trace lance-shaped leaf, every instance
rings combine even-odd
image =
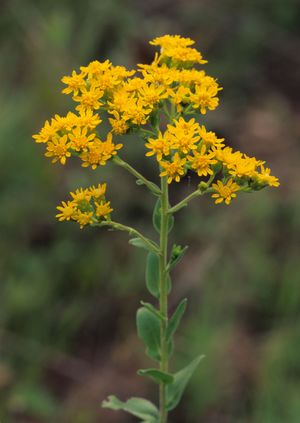
[[[168,385],[167,390],[167,409],[170,410],[174,409],[178,404],[191,377],[198,366],[200,362],[204,357],[204,355],[200,355],[195,359],[187,366],[175,374],[174,375],[174,380],[172,384]]]
[[[142,369],[137,372],[138,374],[142,376],[146,376],[152,379],[156,382],[159,383],[169,384],[173,382],[174,380],[174,378],[172,374],[165,372],[159,370],[159,369],[152,368],[150,369]]]
[[[157,361],[160,361],[160,318],[144,307],[140,307],[137,312],[137,329],[139,338],[145,343],[146,347],[146,351],[147,355]]]
[[[151,252],[147,255],[146,270],[146,272],[145,276],[146,280],[146,285],[149,291],[154,297],[159,298],[159,257],[155,254]]]
[[[171,340],[178,327],[182,317],[186,309],[187,304],[187,300],[185,297],[180,303],[172,316],[169,321],[166,332],[166,338],[168,342]]]
[[[152,218],[154,228],[155,228],[158,233],[160,233],[161,219],[161,201],[159,197],[155,205]],[[168,231],[170,232],[173,227],[174,223],[174,216],[172,215],[168,215]]]
[[[158,423],[159,419],[159,413],[157,407],[152,403],[146,399],[140,398],[135,397],[131,398],[125,402],[122,401],[113,395],[110,395],[107,400],[103,401],[102,406],[104,408],[108,408],[114,410],[122,410],[127,412],[137,417],[142,419],[143,423]]]
[[[148,243],[143,240],[143,239],[136,237],[137,238],[133,238],[128,241],[130,245],[132,245],[138,248],[140,248],[144,249],[148,251],[155,251],[157,247],[154,243],[149,240],[148,239]]]

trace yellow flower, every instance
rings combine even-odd
[[[202,176],[213,175],[213,171],[210,166],[217,163],[217,160],[214,159],[214,154],[215,153],[211,152],[207,154],[205,146],[202,146],[200,152],[195,151],[193,152],[193,156],[188,156],[187,158],[191,164],[191,168],[199,175],[197,176]]]
[[[56,219],[57,217],[59,221],[63,221],[65,220],[69,221],[75,215],[76,211],[76,205],[71,201],[66,202],[62,201],[62,206],[58,206],[56,207],[60,213],[56,214]]]
[[[113,97],[110,102],[109,100],[107,103],[109,107],[108,112],[111,113],[115,111],[122,113],[126,108],[128,103],[135,102],[135,98],[123,89],[118,89],[113,93]]]
[[[175,153],[175,154],[172,161],[171,162],[163,161],[160,162],[161,167],[165,169],[165,170],[160,173],[160,176],[167,176],[168,178],[167,180],[169,184],[174,180],[179,183],[181,176],[185,174],[185,171],[184,166],[186,162],[186,158],[181,159],[178,153]]]
[[[170,48],[178,46],[179,47],[187,47],[192,45],[196,42],[189,38],[186,38],[182,37],[179,35],[163,35],[165,36],[158,37],[150,41],[149,44],[157,46],[161,46],[163,48]]]
[[[244,155],[244,157],[242,157],[231,165],[229,172],[232,175],[239,178],[244,177],[252,177],[255,173],[257,166],[258,166],[264,162],[257,161],[255,158],[250,158]]]
[[[189,38],[184,38],[178,35],[167,35],[155,38],[154,40],[150,41],[150,44],[161,47],[161,58],[171,58],[175,61],[180,63],[185,62],[196,63],[203,64],[208,62],[203,59],[201,53],[196,50],[196,49],[189,47],[195,43],[195,42]]]
[[[211,196],[216,199],[214,203],[218,204],[224,201],[226,205],[229,205],[232,199],[236,197],[236,196],[235,192],[239,190],[239,185],[235,183],[231,178],[225,185],[220,181],[217,181],[217,183],[212,184],[213,189],[214,187],[215,193]]]
[[[120,115],[120,113],[115,110],[114,110],[109,113],[113,114],[114,118],[109,118],[109,121],[111,125],[112,129],[113,132],[118,135],[122,135],[126,133],[129,128],[128,124],[126,122]]]
[[[56,127],[49,123],[49,121],[47,120],[44,125],[43,127],[38,134],[33,135],[33,137],[37,143],[46,143],[52,139],[57,133],[57,131]]]
[[[228,169],[232,169],[235,165],[237,163],[242,159],[242,153],[238,151],[234,152],[233,152],[232,148],[228,147],[226,147],[222,149],[214,149],[217,160],[221,161],[223,165],[227,167]]]
[[[89,189],[89,191],[92,197],[97,199],[104,195],[106,191],[106,185],[105,183],[103,184],[98,184],[98,187],[92,186]]]
[[[155,85],[156,84],[152,84],[148,85],[146,84],[144,85],[138,89],[138,94],[142,100],[143,104],[146,106],[152,106],[158,103],[162,100],[168,97],[168,95],[164,87]]]
[[[191,92],[189,88],[188,88],[181,85],[176,88],[169,89],[168,92],[170,99],[177,107],[177,111],[181,113],[182,109],[181,103],[188,103],[189,101],[189,96]]]
[[[200,52],[198,52],[195,48],[185,47],[168,47],[170,48],[165,48],[161,49],[161,56],[163,59],[166,58],[170,58],[175,62],[182,63],[186,62],[191,63],[196,63],[203,64],[207,63],[207,60],[204,60]]]
[[[193,105],[193,108],[198,109],[199,107],[201,114],[206,114],[206,109],[212,110],[216,109],[219,103],[219,99],[216,96],[219,90],[217,83],[213,82],[215,83],[196,85],[195,92],[190,95],[190,100]]]
[[[156,154],[157,156],[157,160],[161,162],[163,155],[167,157],[170,153],[170,150],[172,146],[172,145],[169,139],[162,135],[162,134],[159,130],[158,137],[156,138],[149,138],[147,144],[146,142],[145,146],[152,151],[146,152],[146,156],[152,156]]]
[[[47,147],[47,151],[45,154],[46,157],[53,157],[52,162],[53,163],[60,161],[60,163],[64,165],[66,163],[67,157],[71,157],[71,153],[68,150],[70,146],[67,135],[63,135],[65,136],[55,138],[51,141],[48,142]]]
[[[146,124],[150,113],[151,113],[152,109],[148,106],[144,104],[142,100],[138,100],[133,100],[128,103],[123,115],[125,120],[130,120],[132,124],[137,125],[142,125]]]
[[[70,112],[65,116],[61,116],[57,114],[55,114],[54,118],[51,119],[51,124],[55,127],[57,131],[61,131],[70,130],[76,123],[77,116],[74,113]]]
[[[76,107],[76,110],[80,111],[84,111],[87,109],[92,109],[96,110],[100,108],[101,107],[101,103],[99,100],[103,97],[104,93],[104,91],[96,87],[91,87],[90,89],[84,88],[82,89],[81,94],[73,97],[73,100],[80,103],[81,104]]]
[[[184,69],[178,70],[177,75],[177,81],[181,84],[190,88],[196,86],[194,85],[199,85],[203,84],[207,77],[205,71],[201,70],[197,70],[193,68],[191,69]]]
[[[76,151],[80,151],[86,149],[89,143],[95,138],[96,134],[93,134],[87,135],[87,127],[83,127],[83,128],[78,127],[74,129],[73,129],[72,133],[69,134],[69,138],[71,142],[70,147]]]
[[[160,84],[165,87],[167,87],[173,83],[176,79],[178,74],[176,69],[170,68],[164,64],[161,67],[158,63],[154,62],[150,65],[142,64],[137,65],[141,69],[140,71],[146,81],[151,83]]]
[[[185,120],[185,119],[181,117],[177,120],[173,120],[172,125],[167,125],[168,131],[174,135],[178,134],[180,132],[186,135],[194,135],[198,130],[199,132],[199,124],[195,121],[194,117],[188,121]],[[199,136],[198,139],[200,138]]]
[[[100,62],[96,60],[89,63],[88,66],[84,66],[80,67],[80,69],[83,75],[88,77],[89,79],[100,75],[104,72],[106,72],[110,69],[111,65],[111,63],[108,59],[104,62]]]
[[[277,187],[280,185],[278,178],[277,178],[274,176],[270,175],[270,168],[266,168],[262,165],[260,165],[260,171],[261,173],[256,172],[254,175],[255,179],[261,184],[265,185],[265,184],[270,186]]]
[[[99,115],[97,114],[93,114],[93,111],[89,109],[85,110],[81,110],[80,112],[80,116],[77,117],[77,123],[75,123],[79,126],[87,127],[89,129],[93,129],[97,127],[102,121],[99,117]]]
[[[102,201],[99,203],[95,202],[96,210],[96,215],[97,217],[106,219],[110,216],[108,215],[114,210],[110,207],[110,203],[109,201],[107,202]]]
[[[82,73],[78,74],[74,71],[72,71],[72,76],[64,76],[61,80],[61,81],[68,86],[62,90],[62,93],[67,94],[74,93],[74,95],[78,95],[78,92],[85,87],[86,84],[84,78],[84,74]]]
[[[71,195],[73,199],[73,203],[79,204],[83,202],[89,202],[91,198],[91,192],[87,189],[80,188],[75,191],[76,192],[71,192],[70,195]]]
[[[224,146],[224,138],[217,138],[216,134],[215,133],[211,131],[207,131],[205,127],[203,125],[199,128],[198,132],[202,140],[206,147],[210,148],[213,147],[220,148]]]
[[[76,214],[75,214],[73,219],[79,223],[81,229],[85,226],[92,223],[93,222],[92,217],[93,219],[93,212],[83,212],[79,210],[78,209]]]
[[[197,131],[199,127],[199,123],[195,123],[195,119],[190,119],[189,121],[185,121],[182,117],[178,120],[173,122],[173,125],[167,125],[168,132],[167,130],[166,136],[172,143],[172,148],[176,149],[180,152],[184,154],[188,154],[191,150],[195,150],[197,147],[196,143],[198,142],[201,137],[197,135]]]
[[[94,171],[99,165],[105,165],[108,160],[113,156],[117,154],[117,150],[121,149],[123,144],[114,144],[112,141],[112,135],[110,132],[107,137],[107,140],[103,142],[99,139],[94,139],[94,141],[89,144],[87,151],[83,152],[80,156],[83,161],[82,166],[85,167],[91,166]]]

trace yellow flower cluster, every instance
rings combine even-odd
[[[263,162],[247,156],[226,146],[223,138],[218,138],[214,132],[208,131],[202,123],[197,122],[195,117],[205,115],[208,110],[215,110],[219,103],[218,94],[221,89],[216,79],[196,67],[207,62],[193,46],[194,40],[176,35],[166,35],[154,39],[149,43],[160,48],[151,64],[139,64],[137,70],[128,70],[122,66],[113,66],[109,60],[102,62],[94,61],[68,76],[63,76],[62,81],[66,86],[62,92],[71,95],[76,105],[76,112],[70,112],[64,117],[57,115],[45,124],[39,133],[33,137],[37,143],[46,143],[46,156],[51,158],[53,162],[64,164],[71,155],[82,159],[82,166],[94,169],[104,165],[118,153],[123,146],[114,139],[131,131],[140,134],[145,141],[148,156],[155,156],[159,164],[161,176],[166,176],[169,183],[173,181],[179,182],[188,171],[194,172],[201,178],[207,177],[217,203],[224,201],[227,205],[239,190],[256,190],[268,185],[275,187],[279,185],[278,179],[270,174],[270,170]],[[217,183],[211,184],[217,179]]]
[[[56,207],[59,212],[56,216],[59,221],[69,220],[75,221],[79,224],[81,229],[85,226],[101,222],[101,221],[110,219],[110,214],[113,210],[110,206],[110,202],[105,200],[106,184],[100,184],[96,187],[94,186],[84,189],[80,188],[75,191],[70,193],[72,200],[65,202],[63,201],[61,206]]]

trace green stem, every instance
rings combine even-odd
[[[158,186],[152,182],[148,180],[141,174],[130,165],[119,157],[120,156],[116,156],[112,159],[113,163],[114,163],[123,168],[133,175],[145,185],[156,195],[160,195],[162,193],[161,192]]]
[[[102,227],[105,226],[109,226],[113,228],[114,229],[128,232],[130,235],[134,235],[139,238],[148,246],[149,250],[155,253],[156,254],[160,254],[160,250],[157,244],[152,241],[146,237],[137,230],[131,227],[112,221],[104,221],[100,223],[95,223],[94,226],[98,226]]]
[[[167,177],[161,177],[161,213],[160,236],[160,264],[159,268],[160,282],[160,296],[159,300],[160,304],[160,314],[165,318],[160,321],[161,360],[160,363],[160,370],[164,372],[168,372],[168,345],[166,339],[166,330],[168,322],[168,296],[167,279],[168,275],[167,270],[168,235],[168,209],[169,205]],[[167,408],[167,388],[165,383],[161,382],[160,385],[160,423],[167,423],[167,419],[168,413]]]

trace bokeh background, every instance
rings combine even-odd
[[[172,309],[183,295],[189,298],[189,307],[177,337],[177,351],[172,360],[173,368],[179,368],[199,353],[206,355],[179,407],[170,417],[171,423],[298,423],[300,419],[300,222],[299,171],[300,5],[298,0],[154,0],[150,1],[94,0],[22,0],[2,0],[0,18],[0,228],[0,423],[107,423],[128,423],[137,421],[124,413],[101,410],[101,401],[110,393],[118,394],[122,398],[144,395],[156,401],[156,393],[151,383],[135,375],[137,368],[149,365],[135,330],[135,312],[141,299],[150,300],[144,286],[145,252],[129,246],[127,234],[88,229],[80,231],[77,225],[57,223],[54,218],[56,205],[75,187],[105,181],[109,184],[109,193],[118,221],[138,226],[151,235],[152,197],[121,169],[108,166],[98,171],[84,170],[76,163],[65,166],[53,165],[43,157],[42,146],[34,144],[31,137],[55,113],[64,114],[70,107],[70,100],[61,94],[61,77],[94,59],[106,60],[132,67],[137,63],[150,62],[154,52],[147,40],[166,33],[188,36],[196,40],[197,46],[208,61],[207,72],[218,78],[223,88],[220,108],[202,118],[204,123],[226,139],[231,146],[266,160],[281,181],[280,188],[241,196],[229,206],[215,206],[209,197],[198,200],[177,214],[173,242],[191,246],[173,278]],[[153,162],[145,157],[142,141],[129,137],[123,155],[150,178],[156,179]],[[196,181],[188,178],[171,191],[173,203],[191,191]]]

